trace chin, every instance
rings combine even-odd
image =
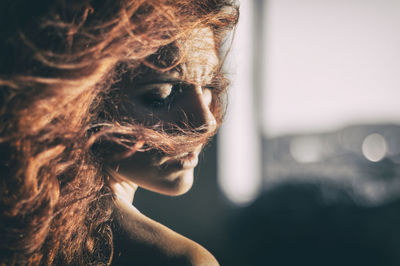
[[[164,183],[162,188],[159,192],[166,195],[173,196],[178,196],[184,194],[190,190],[193,184],[194,178],[193,171],[194,173],[193,168],[189,170],[183,171]]]

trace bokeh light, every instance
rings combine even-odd
[[[365,157],[366,158],[370,161],[375,162],[377,162],[383,159],[386,155],[388,149],[387,148],[387,144],[385,139],[382,135],[377,133],[375,133],[368,135],[364,140],[362,146],[362,152]]]

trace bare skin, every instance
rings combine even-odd
[[[122,228],[121,233],[125,239],[122,249],[118,247],[118,243],[116,243],[116,249],[122,253],[120,258],[116,258],[122,260],[121,264],[130,261],[135,265],[173,265],[177,266],[182,265],[219,265],[214,256],[203,247],[195,242],[177,233],[165,226],[140,213],[133,205],[123,199],[117,198],[116,203],[118,211],[115,216],[117,221]]]
[[[115,219],[120,226],[118,233],[121,237],[121,241],[116,241],[116,249],[121,255],[115,253],[114,257],[124,263],[124,256],[131,258],[133,264],[146,265],[219,265],[213,255],[200,245],[140,213],[132,204],[135,193],[138,187],[159,193],[172,196],[184,194],[190,189],[193,183],[193,173],[198,161],[201,145],[191,150],[176,156],[163,155],[155,151],[139,152],[129,158],[119,161],[116,168],[114,164],[109,168],[111,175],[109,182],[115,196],[117,209]],[[207,86],[212,80],[215,69],[219,63],[215,48],[214,38],[211,30],[207,28],[201,28],[193,31],[183,46],[186,54],[186,59],[181,65],[182,73],[171,71],[153,76],[134,92],[125,87],[135,109],[131,111],[133,117],[146,120],[155,117],[160,122],[167,124],[178,123],[184,118],[188,118],[192,126],[202,128],[207,131],[213,132],[216,127],[216,121],[210,110],[212,95]],[[190,85],[185,87],[185,91],[178,94],[173,99],[173,104],[160,105],[170,98],[176,85],[184,82]],[[152,99],[156,97],[157,107],[141,100],[150,92],[154,94]],[[119,247],[117,242],[124,242]]]

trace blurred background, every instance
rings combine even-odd
[[[209,144],[197,169],[194,187],[190,192],[180,197],[173,198],[139,190],[135,198],[136,205],[143,213],[201,244],[211,251],[223,265],[400,265],[400,103],[400,0],[242,0],[240,20],[226,65],[226,71],[232,80],[226,120],[217,137]]]

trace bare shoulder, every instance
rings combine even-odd
[[[213,255],[203,247],[197,243],[177,233],[165,226],[145,216],[128,204],[123,203],[117,205],[115,216],[114,242],[115,250],[113,265],[172,265],[176,266],[183,265],[208,265],[212,266],[219,265],[217,261]]]

